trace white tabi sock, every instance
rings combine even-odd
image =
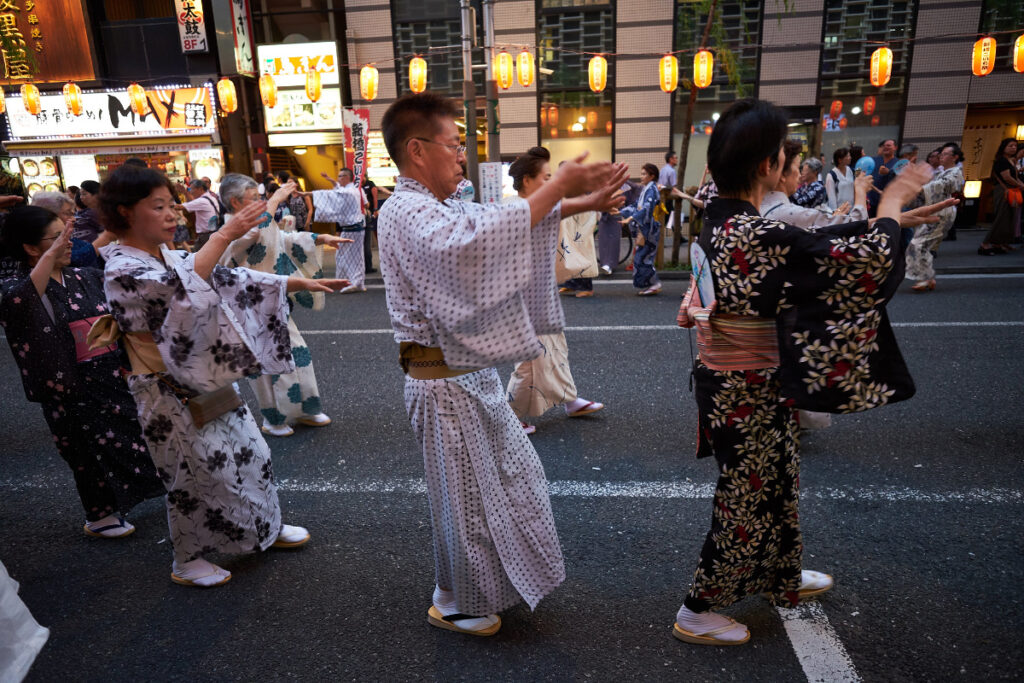
[[[683,604],[677,614],[676,621],[680,627],[695,635],[700,635],[726,626],[731,622],[727,618],[709,611],[700,613],[693,612]],[[747,627],[735,622],[735,626],[731,629],[715,635],[715,639],[723,641],[743,641],[748,635]]]
[[[208,587],[222,583],[226,577],[230,577],[230,572],[202,558],[199,558],[179,565],[176,561],[172,563],[173,573],[180,578],[190,581],[195,585],[202,587]]]
[[[582,398],[578,398],[570,402],[565,404],[565,409],[567,413],[571,413],[581,409],[589,403],[591,402]]]
[[[459,609],[457,608],[453,591],[443,590],[435,585],[432,602],[435,608],[445,617],[459,613]],[[461,629],[471,631],[477,631],[486,629],[498,622],[498,618],[495,614],[488,616],[455,620],[450,623]]]

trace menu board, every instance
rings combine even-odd
[[[342,128],[342,109],[340,91],[334,88],[330,89],[325,88],[318,102],[310,102],[304,90],[279,90],[277,106],[273,108],[264,107],[267,133],[282,132],[314,131],[329,129],[338,130]]]
[[[367,138],[366,161],[366,176],[378,186],[390,187],[395,185],[398,172],[397,168],[389,156],[380,131],[369,131]]]
[[[45,157],[22,157],[20,161],[23,180],[25,188],[30,198],[40,191],[53,191],[58,192],[62,191],[60,172],[56,156],[47,156]]]

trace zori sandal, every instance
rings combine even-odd
[[[674,637],[682,641],[694,644],[721,646],[731,646],[744,644],[750,640],[749,630],[742,640],[727,640],[714,637],[723,634],[739,627],[746,630],[745,626],[728,617],[720,614],[730,622],[723,626],[699,633],[695,633],[684,629],[677,623],[674,624],[673,633]]]
[[[135,527],[122,516],[118,515],[111,515],[92,523],[88,522],[82,527],[86,535],[101,538],[121,538],[130,535],[135,532]]]
[[[307,529],[297,526],[282,524],[280,532],[271,547],[288,549],[295,548],[305,545],[310,540],[311,536]]]
[[[497,615],[491,615],[487,617],[479,617],[458,613],[447,616],[443,615],[433,604],[428,611],[428,623],[439,628],[476,636],[491,636],[498,632],[501,626],[501,618]],[[479,629],[463,628],[454,622],[467,622],[468,621],[479,622],[485,622],[491,619],[496,620],[490,625]]]
[[[171,580],[181,585],[204,588],[208,588],[222,585],[231,579],[231,573],[221,567],[220,567],[201,558],[185,563],[179,566],[175,562],[172,566]]]
[[[830,590],[834,587],[834,581],[832,576],[824,573],[811,570],[801,570],[801,583],[798,594],[801,601],[818,596]]]
[[[604,408],[604,403],[589,401],[578,409],[573,411],[567,411],[567,417],[578,417],[591,414],[599,411]]]

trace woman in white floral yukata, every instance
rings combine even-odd
[[[101,208],[106,226],[120,236],[120,243],[106,248],[105,291],[117,330],[95,325],[90,337],[98,343],[122,334],[133,366],[128,379],[150,453],[167,490],[167,511],[173,550],[172,580],[179,584],[206,587],[224,584],[232,574],[202,557],[209,553],[246,553],[274,547],[296,547],[309,541],[306,529],[283,524],[269,450],[252,415],[238,397],[232,382],[247,376],[294,371],[287,324],[287,291],[327,292],[339,289],[345,281],[287,277],[215,265],[229,243],[266,218],[265,202],[255,202],[238,212],[195,255],[169,249],[177,222],[172,188],[165,175],[151,169],[123,166],[114,171],[101,189]]]
[[[930,167],[909,166],[888,185],[879,204],[877,222],[860,221],[808,230],[758,215],[763,196],[776,187],[783,169],[787,117],[781,109],[762,101],[747,99],[736,102],[717,122],[709,143],[708,165],[721,195],[708,204],[698,244],[705,256],[711,288],[691,287],[680,310],[679,325],[697,327],[700,353],[693,370],[698,411],[698,457],[715,456],[719,469],[710,531],[706,536],[691,589],[676,617],[674,636],[689,643],[736,646],[750,640],[746,626],[710,610],[725,607],[747,596],[764,593],[773,604],[788,607],[832,589],[832,576],[803,569],[799,517],[799,460],[796,409],[842,413],[861,411],[911,397],[915,387],[898,349],[884,308],[902,281],[910,226],[936,219],[930,216],[948,204],[942,202],[901,216],[901,209],[931,177]]]

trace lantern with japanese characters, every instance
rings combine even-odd
[[[237,92],[234,84],[230,79],[225,77],[219,80],[216,87],[218,100],[221,111],[225,114],[229,114],[235,112],[238,107]]]
[[[379,78],[379,74],[378,69],[371,65],[365,65],[360,71],[360,92],[363,99],[370,101],[374,100],[378,96]]]
[[[75,116],[80,116],[83,112],[82,90],[77,84],[70,82],[63,86],[63,93],[68,112]]]
[[[1013,46],[1012,61],[1014,71],[1020,73],[1024,73],[1024,34],[1022,34],[1016,38]]]
[[[996,42],[994,38],[987,36],[975,42],[973,49],[972,68],[972,72],[975,76],[982,77],[990,74],[994,70],[996,53]]]
[[[602,55],[596,55],[590,59],[588,67],[589,85],[590,89],[596,93],[602,92],[606,88],[608,71],[607,61]]]
[[[6,101],[5,94],[2,88],[0,88],[0,114],[6,113]]]
[[[259,79],[259,89],[262,102],[264,106],[271,108],[276,107],[277,101],[277,86],[272,74],[264,74]]]
[[[533,84],[534,76],[534,63],[532,55],[528,50],[524,50],[519,53],[516,61],[517,79],[519,83],[522,87],[528,87]]]
[[[659,62],[659,84],[664,93],[671,93],[676,89],[678,82],[678,59],[673,55],[664,55]]]
[[[422,58],[417,56],[410,61],[409,68],[409,87],[415,93],[421,93],[426,89],[427,71],[427,62]]]
[[[867,96],[864,101],[863,109],[864,115],[870,116],[875,113],[876,105],[876,98],[873,96]]]
[[[887,47],[879,47],[872,54],[870,64],[870,83],[876,87],[881,87],[887,84],[891,78],[893,55],[891,50]]]
[[[701,88],[706,88],[712,83],[714,59],[712,53],[707,50],[700,50],[694,55],[693,76],[693,82],[696,87]]]
[[[38,115],[41,110],[40,94],[38,88],[32,84],[23,84],[20,89],[23,105],[27,112],[33,115]]]
[[[315,103],[320,99],[322,92],[322,81],[320,72],[315,69],[311,69],[306,72],[306,79],[305,90],[307,97],[310,101]]]
[[[506,51],[501,51],[495,58],[493,63],[494,79],[501,88],[507,90],[512,86],[514,78],[513,71],[513,60],[510,54]]]
[[[148,109],[148,105],[145,91],[143,87],[136,83],[131,83],[127,90],[132,111],[139,116],[144,115]]]

